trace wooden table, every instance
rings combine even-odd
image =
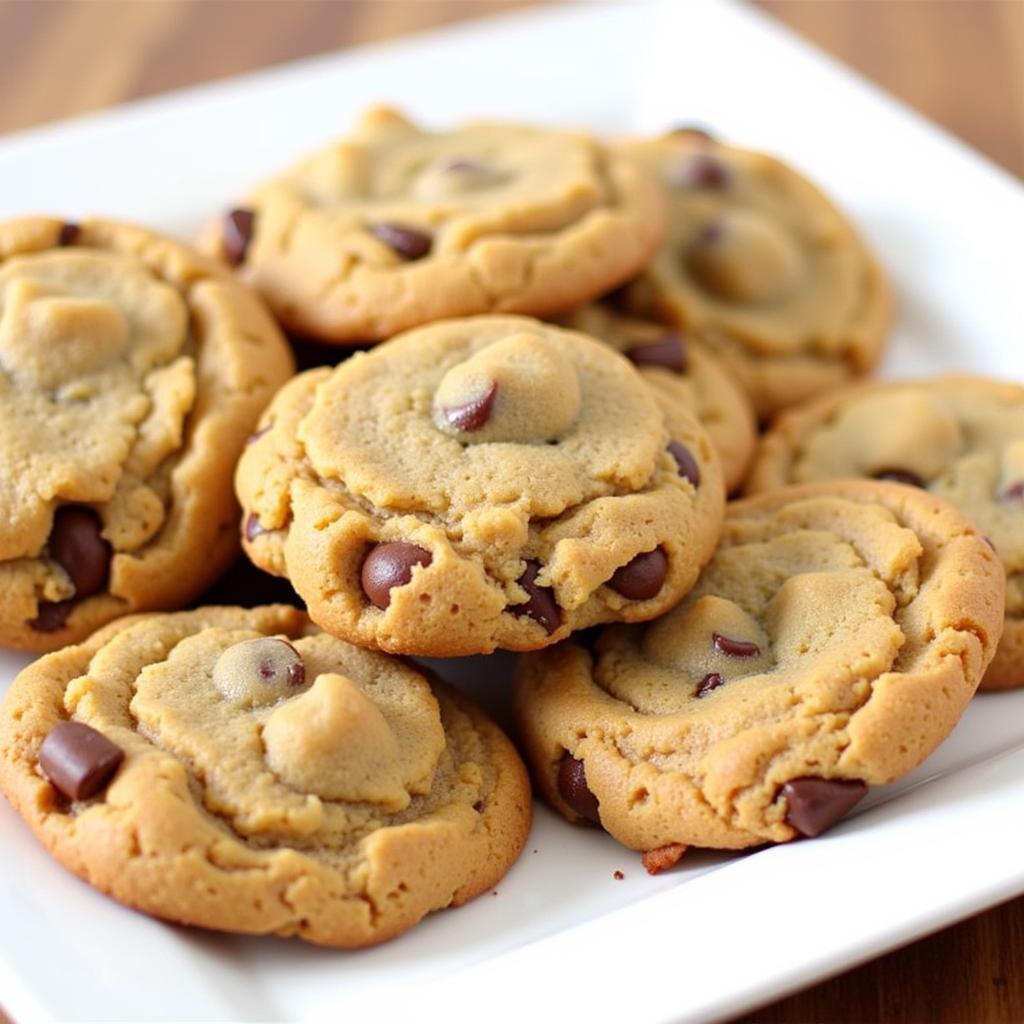
[[[148,2],[0,0],[0,133],[153,93],[307,55],[530,4],[538,0],[268,0],[152,0]],[[758,4],[1020,176],[1024,174],[1024,1],[945,3],[761,0]],[[1024,901],[1023,897],[743,1018],[744,1022],[889,1022],[893,1024],[964,1024],[1024,1021]]]

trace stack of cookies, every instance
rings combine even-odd
[[[352,133],[254,192],[203,234],[205,256],[134,226],[33,218],[0,225],[0,644],[47,654],[15,679],[0,710],[0,786],[54,857],[117,900],[173,921],[350,947],[380,942],[493,886],[520,854],[531,822],[528,764],[543,797],[572,822],[592,822],[638,852],[652,874],[674,865],[689,846],[735,849],[820,835],[876,786],[912,770],[948,735],[980,683],[998,689],[1024,680],[1024,388],[964,377],[901,385],[853,382],[878,360],[890,317],[887,282],[851,225],[815,187],[782,163],[686,129],[629,145],[524,125],[481,123],[430,134],[391,110],[372,110]],[[488,655],[500,648],[521,653],[513,693],[515,744],[474,704],[406,656]],[[239,546],[250,567],[242,595],[228,598]],[[299,374],[284,331],[320,364]],[[263,603],[274,577],[294,603]]]

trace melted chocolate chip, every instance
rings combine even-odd
[[[879,470],[874,475],[874,479],[878,480],[896,482],[920,488],[925,488],[925,481],[918,475],[911,471],[895,468]]]
[[[66,222],[61,227],[58,236],[58,244],[62,247],[73,246],[77,241],[81,232],[81,227],[77,223],[71,222]]]
[[[722,190],[728,185],[730,177],[728,169],[718,158],[706,153],[693,153],[686,158],[670,179],[670,184],[680,188]]]
[[[735,657],[754,657],[760,655],[760,647],[755,643],[732,639],[717,633],[713,633],[712,640],[715,650],[728,656]]]
[[[124,759],[124,752],[101,733],[84,723],[68,721],[55,726],[44,739],[39,752],[39,764],[47,778],[56,789],[71,800],[86,800],[105,788]]]
[[[75,599],[70,599],[58,602],[41,602],[37,608],[37,618],[28,621],[28,625],[34,630],[41,633],[49,633],[56,632],[64,628],[73,607],[77,603]]]
[[[784,784],[781,791],[787,802],[786,821],[805,837],[816,837],[841,818],[864,797],[868,788],[864,781],[826,779],[815,777],[805,777],[792,780]]]
[[[719,673],[708,673],[701,681],[696,691],[695,698],[702,698],[713,690],[722,685],[724,681]]]
[[[1024,481],[1013,484],[1003,491],[1000,497],[1001,501],[1020,501],[1024,500]]]
[[[483,395],[459,406],[447,406],[443,408],[443,414],[447,422],[452,426],[462,431],[473,432],[485,425],[490,418],[497,392],[497,382],[491,382],[490,386]]]
[[[78,506],[64,506],[56,510],[48,543],[51,558],[63,567],[75,586],[75,598],[81,598],[100,591],[106,585],[112,553],[111,547],[101,536],[102,524],[96,512],[89,508]]]
[[[257,537],[269,531],[262,526],[258,517],[255,513],[250,513],[245,521],[244,528],[245,539],[251,542]]]
[[[628,563],[616,570],[607,585],[627,599],[641,601],[653,598],[660,592],[668,571],[668,557],[660,547],[648,552],[639,554]]]
[[[557,780],[558,792],[567,805],[578,815],[599,825],[600,820],[598,800],[588,787],[584,762],[576,759],[570,753],[565,752],[559,765]]]
[[[222,229],[222,245],[225,257],[234,266],[238,266],[245,260],[248,248],[251,242],[255,223],[255,215],[252,210],[239,208],[230,211],[224,218]]]
[[[662,340],[654,343],[636,346],[628,350],[625,354],[635,365],[660,367],[684,374],[687,368],[687,356],[683,336],[670,331]]]
[[[429,566],[432,561],[432,553],[417,545],[404,542],[379,543],[369,552],[361,567],[361,583],[364,593],[377,608],[386,609],[390,603],[392,589],[406,585],[410,582],[414,567],[418,565]]]
[[[432,238],[427,234],[415,229],[392,223],[380,223],[367,226],[369,232],[382,242],[390,247],[397,255],[408,261],[414,261],[425,256],[430,252],[432,245]]]
[[[689,449],[677,441],[671,441],[667,447],[677,463],[679,475],[690,482],[695,488],[699,486],[701,478],[699,466]]]
[[[550,634],[558,630],[562,620],[561,611],[556,601],[552,588],[540,586],[535,582],[541,567],[538,561],[528,559],[526,570],[517,582],[530,596],[526,602],[510,607],[509,611],[518,616],[526,616],[532,618]]]

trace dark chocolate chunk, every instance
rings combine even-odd
[[[781,792],[787,802],[786,821],[802,835],[809,837],[818,836],[846,814],[864,797],[868,789],[866,784],[859,780],[844,780],[805,777],[792,780],[783,785]]]
[[[50,557],[64,568],[75,587],[75,598],[81,598],[102,590],[107,581],[112,553],[111,545],[101,537],[102,524],[96,512],[88,507],[68,505],[56,509],[48,544]]]
[[[269,531],[262,526],[258,517],[255,513],[250,513],[245,521],[244,528],[244,534],[247,541],[253,541],[256,537]]]
[[[74,598],[57,602],[40,602],[37,607],[37,618],[28,621],[28,625],[34,630],[41,633],[49,633],[56,632],[64,628],[73,607],[77,603]]]
[[[77,241],[81,232],[81,227],[77,223],[71,222],[66,222],[62,226],[59,232],[58,239],[59,246],[65,247],[74,245]]]
[[[429,566],[432,561],[431,553],[418,545],[404,542],[380,543],[372,548],[362,564],[361,573],[361,584],[365,594],[376,607],[386,609],[390,603],[392,589],[408,584],[412,576],[413,568],[418,565]]]
[[[925,481],[918,475],[911,471],[895,468],[881,470],[874,474],[874,479],[879,480],[901,483],[920,488],[925,488]]]
[[[715,632],[712,638],[714,649],[721,653],[733,657],[752,657],[760,655],[760,647],[755,643],[732,639]]]
[[[588,787],[584,763],[574,758],[569,752],[565,752],[559,765],[557,780],[558,791],[564,801],[576,814],[599,825],[600,820],[598,800]]]
[[[729,170],[719,158],[702,152],[688,155],[670,177],[669,182],[673,186],[690,189],[703,189],[722,190],[728,185],[730,178]]]
[[[719,673],[708,673],[701,681],[695,694],[696,698],[701,698],[705,696],[713,690],[722,685],[724,681]]]
[[[690,482],[695,488],[699,486],[701,478],[699,466],[689,449],[677,441],[671,441],[667,447],[677,463],[679,475]]]
[[[550,634],[558,630],[562,620],[561,611],[556,601],[552,588],[540,586],[535,582],[540,570],[540,563],[534,560],[527,560],[526,570],[517,582],[530,596],[526,602],[510,607],[509,611],[518,616],[527,616],[533,619]]]
[[[497,392],[497,382],[491,382],[490,386],[483,395],[459,406],[449,406],[443,407],[443,414],[447,422],[452,426],[462,431],[473,432],[485,425],[490,418]]]
[[[409,262],[422,258],[430,252],[432,245],[432,238],[427,234],[421,231],[401,225],[390,223],[369,224],[368,230],[379,240],[390,247],[398,255]]]
[[[101,733],[84,723],[68,721],[55,726],[45,738],[39,751],[39,764],[47,778],[57,790],[72,800],[86,800],[105,788],[124,759],[124,752]]]
[[[637,366],[653,366],[660,367],[684,374],[687,368],[687,356],[683,337],[675,332],[669,332],[658,342],[636,346],[626,351],[627,357]]]
[[[225,216],[222,229],[222,243],[224,254],[229,262],[234,266],[238,266],[245,260],[248,248],[251,242],[254,228],[255,215],[252,210],[239,208],[232,210]]]
[[[668,571],[668,557],[660,547],[648,552],[639,554],[628,563],[615,571],[608,584],[614,590],[627,599],[639,601],[651,599],[660,592]]]

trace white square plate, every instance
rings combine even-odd
[[[439,913],[391,944],[359,953],[326,952],[295,941],[236,938],[168,926],[117,906],[52,863],[8,806],[0,800],[0,1000],[21,1024],[38,1019],[172,1020],[339,1019],[362,1010],[377,1019],[520,1021],[543,1006],[542,1019],[701,1020],[740,1012],[1024,891],[1024,691],[979,696],[949,741],[909,778],[871,793],[853,816],[822,838],[737,857],[692,852],[672,872],[650,879],[633,855],[597,831],[570,828],[542,807],[521,860],[496,890],[461,910]],[[654,131],[673,124],[701,122],[728,139],[773,151],[808,172],[851,212],[890,271],[899,299],[898,321],[884,373],[897,376],[960,368],[1021,379],[1024,363],[1020,238],[1024,237],[1024,192],[1019,183],[751,10],[725,3],[634,3],[580,4],[522,14],[277,69],[0,140],[0,216],[49,211],[72,219],[93,213],[132,218],[186,238],[254,182],[339,132],[371,101],[392,100],[436,125],[482,114],[587,126],[610,133]],[[492,706],[503,698],[492,668],[475,688],[473,661],[448,667]],[[0,652],[0,691],[27,659]]]

